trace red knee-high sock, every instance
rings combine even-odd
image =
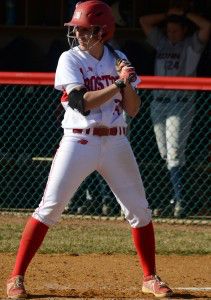
[[[48,230],[48,226],[47,226],[39,221],[31,217],[28,221],[23,232],[18,251],[14,268],[12,272],[11,276],[20,275],[24,276],[24,275],[29,264],[31,260],[40,246]]]
[[[132,234],[134,243],[140,262],[143,272],[144,276],[154,275],[156,271],[155,268],[155,242],[154,231],[152,222],[150,222],[147,226],[139,228],[132,228]]]

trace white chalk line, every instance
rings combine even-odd
[[[175,287],[177,288],[173,288],[173,290],[183,290],[198,291],[211,291],[211,287],[198,287],[200,288],[194,287]]]

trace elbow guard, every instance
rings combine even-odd
[[[84,88],[83,89],[77,90],[72,90],[69,95],[68,98],[68,103],[71,108],[74,109],[78,110],[81,114],[85,116],[89,115],[90,111],[85,112],[85,107],[83,95],[88,91]]]

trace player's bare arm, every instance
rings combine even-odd
[[[137,94],[136,92],[128,82],[126,82],[126,86],[124,89],[122,93],[123,97],[123,110],[131,117],[135,117],[139,111],[140,106],[141,102],[140,98]]]
[[[199,27],[198,34],[198,36],[201,42],[206,43],[208,42],[210,36],[211,28],[211,22],[203,17],[194,13],[190,13],[192,12],[186,14],[186,17],[194,23]]]
[[[198,28],[198,35],[201,42],[205,43],[209,40],[211,29],[211,22],[202,16],[195,13],[189,12],[185,12],[183,9],[175,7],[168,10],[167,16],[172,15],[184,16],[195,24]]]
[[[166,13],[160,13],[158,14],[154,14],[141,16],[139,19],[139,22],[145,34],[147,35],[152,31],[155,26],[161,22],[165,20],[166,16]]]
[[[113,84],[103,89],[95,91],[88,91],[83,94],[84,95],[81,94],[82,99],[84,103],[84,111],[86,112],[93,109],[98,107],[108,101],[120,91],[116,84]],[[138,113],[140,105],[140,98],[136,93],[129,83],[126,80],[124,89],[121,90],[123,97],[123,109],[127,112],[129,116],[133,117]],[[83,87],[79,87],[74,90],[81,91],[84,89]],[[71,93],[70,96],[70,101],[72,101],[71,97]]]
[[[79,111],[83,114],[85,114],[91,110],[98,107],[103,104],[107,101],[111,99],[113,96],[119,92],[119,89],[116,84],[113,84],[103,89],[95,91],[87,91],[87,90],[85,86],[79,86],[73,89],[69,94],[69,106],[74,109],[76,108]]]
[[[103,104],[109,100],[119,92],[119,88],[114,84],[111,84],[111,85],[104,88],[104,89],[93,91],[87,91],[84,95],[84,103],[85,111],[91,110],[98,107]]]

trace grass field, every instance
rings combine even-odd
[[[135,254],[134,248],[131,240],[130,227],[126,221],[117,221],[76,219],[66,217],[49,230],[48,234],[39,252],[53,254],[57,253],[80,254],[102,253],[103,254]],[[159,224],[155,223],[155,229],[157,248],[157,253],[163,255],[177,254],[178,255],[185,255],[200,254],[205,255],[211,253],[211,226],[184,225],[168,224]],[[19,241],[23,228],[28,216],[24,215],[15,216],[1,215],[0,222],[0,252],[14,253],[17,249]]]
[[[141,293],[142,270],[135,252],[131,237],[129,224],[125,221],[109,220],[100,220],[72,218],[64,216],[58,224],[50,229],[40,249],[33,259],[26,273],[26,287],[29,294],[29,299],[51,300],[62,299],[100,300],[104,299],[115,300],[150,299],[154,299],[150,296],[146,296]],[[165,224],[154,223],[157,246],[156,257],[158,274],[173,287],[174,294],[173,299],[195,299],[199,300],[206,299],[211,299],[210,274],[211,262],[211,226],[205,225],[193,225]],[[23,228],[29,216],[22,214],[0,214],[0,299],[5,299],[5,283],[15,262],[16,253]]]

